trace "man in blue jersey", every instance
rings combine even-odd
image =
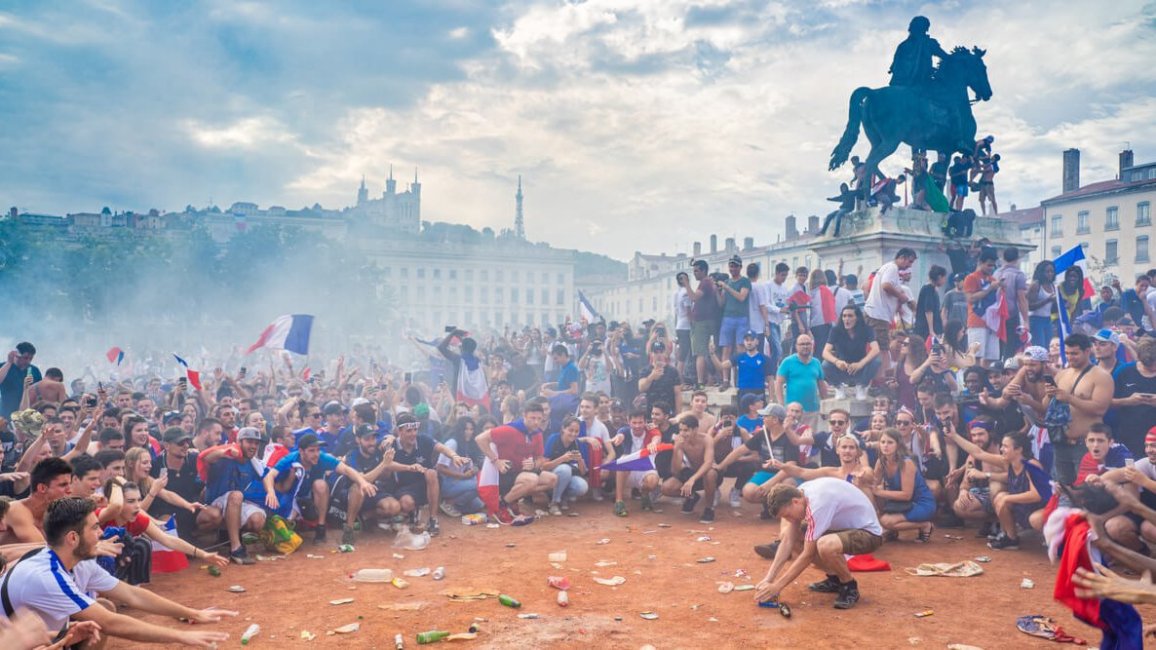
[[[321,442],[315,434],[307,434],[298,439],[298,449],[283,457],[273,468],[269,468],[262,481],[262,487],[265,493],[264,503],[267,510],[288,519],[298,516],[308,520],[316,520],[314,544],[324,543],[326,539],[325,515],[328,511],[329,485],[325,480],[326,472],[335,472],[350,479],[366,497],[374,497],[378,489],[359,472],[332,455],[321,451]],[[308,488],[307,492],[301,494],[303,487]],[[281,480],[278,486],[278,476]]]
[[[247,427],[239,430],[237,445],[219,445],[203,451],[199,457],[208,467],[205,498],[210,505],[201,510],[196,517],[200,528],[216,528],[224,521],[230,544],[230,560],[241,565],[251,565],[256,561],[248,555],[245,547],[241,542],[241,530],[257,533],[264,527],[266,516],[261,507],[260,486],[266,469],[264,464],[257,456],[261,435],[257,429]],[[255,489],[257,496],[251,496]]]
[[[746,330],[743,339],[743,350],[729,358],[720,361],[714,346],[710,347],[711,358],[716,368],[723,377],[729,378],[731,369],[735,369],[735,382],[740,400],[747,395],[755,395],[766,400],[767,378],[773,375],[774,369],[769,358],[758,349],[758,335],[752,330]]]
[[[360,489],[354,489],[353,481],[345,476],[334,473],[329,478],[331,497],[329,514],[343,521],[342,544],[354,545],[355,541],[354,524],[360,515],[385,521],[401,512],[400,504],[390,497],[388,488],[395,482],[395,476],[388,468],[394,459],[393,436],[387,436],[379,445],[375,427],[369,424],[359,424],[354,431],[356,446],[344,458],[345,463],[365,476],[366,480],[378,487],[378,494],[367,498]]]

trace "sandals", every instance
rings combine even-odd
[[[921,529],[915,541],[918,543],[930,543],[935,527],[933,523],[929,522],[928,523],[929,528],[925,531]]]

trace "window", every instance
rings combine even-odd
[[[416,269],[416,277],[419,279],[424,279],[425,277],[425,269],[423,268],[420,268]]]
[[[440,280],[441,278],[441,270],[439,269],[433,269],[432,274],[432,279],[436,280]]]
[[[1051,218],[1051,238],[1059,238],[1063,236],[1062,227],[1063,223],[1063,219],[1062,215],[1056,215]]]
[[[483,281],[488,281],[489,277],[488,270],[484,269],[480,271],[480,280]]]
[[[565,277],[566,277],[564,273],[561,273],[557,274],[557,283],[560,284],[565,284]]]
[[[408,279],[408,268],[404,267],[403,267],[399,269],[400,273],[400,277],[403,279]]]
[[[495,278],[497,282],[503,282],[504,280],[504,271],[500,269],[499,269],[495,271]]]
[[[474,274],[473,270],[465,270],[464,272],[465,280],[468,281],[472,282],[474,278]]]
[[[1135,262],[1139,263],[1141,262],[1145,263],[1149,262],[1149,237],[1144,235],[1137,237]]]
[[[1110,265],[1118,264],[1118,241],[1114,239],[1110,239],[1106,241],[1105,248],[1105,264]]]
[[[549,273],[547,272],[542,272],[541,275],[541,283],[544,284],[548,284],[549,280]]]
[[[650,308],[654,311],[657,311],[658,307],[658,298],[656,297],[652,297],[652,308]]]
[[[556,304],[560,306],[565,305],[565,289],[558,289],[556,293]]]
[[[501,288],[494,288],[494,300],[495,304],[502,304],[503,300],[504,292]]]
[[[518,304],[519,300],[519,289],[512,287],[510,290],[510,304]]]
[[[545,305],[549,305],[549,289],[545,288],[541,288],[541,300],[540,304]]]
[[[1080,211],[1077,215],[1077,221],[1076,234],[1086,234],[1090,232],[1089,219],[1089,211]]]
[[[480,287],[480,292],[479,299],[481,304],[488,304],[489,300],[489,287],[485,286]]]
[[[511,273],[511,281],[515,283],[519,282],[519,272],[516,270],[512,270]]]
[[[1051,255],[1053,259],[1062,255],[1062,250],[1061,246],[1053,246],[1051,249]]]
[[[457,278],[457,271],[456,269],[452,269],[448,271],[448,278],[451,280],[456,280]],[[436,270],[435,272],[435,278],[436,276]]]
[[[467,302],[473,302],[474,298],[473,286],[467,286],[463,288],[464,294],[464,300]]]
[[[1142,202],[1138,204],[1137,203],[1136,226],[1146,226],[1151,225],[1150,212],[1150,202]]]
[[[1118,230],[1119,228],[1119,208],[1116,206],[1111,206],[1106,209],[1105,231]]]
[[[391,267],[384,267],[382,270],[384,278],[389,279],[391,276]]]
[[[526,297],[526,305],[530,305],[534,304],[534,289],[526,289],[525,293]]]
[[[466,326],[473,326],[473,313],[470,311],[465,311],[463,321]]]

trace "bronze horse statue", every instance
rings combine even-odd
[[[970,87],[979,102],[991,99],[992,92],[983,60],[985,50],[956,47],[940,64],[927,86],[892,86],[876,89],[860,87],[851,94],[848,122],[845,131],[831,155],[829,169],[834,170],[846,162],[858,138],[861,123],[871,145],[864,177],[869,183],[878,169],[879,163],[896,151],[902,142],[921,152],[932,150],[950,155],[954,152],[972,153],[977,129],[967,93]]]

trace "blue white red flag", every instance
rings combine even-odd
[[[579,310],[580,318],[587,323],[594,323],[602,319],[589,300],[580,289],[578,292]]]
[[[119,366],[125,358],[125,352],[120,348],[115,346],[107,350],[106,357],[110,363],[114,363]]]
[[[673,444],[667,443],[659,443],[652,454],[650,447],[645,447],[639,451],[626,454],[596,468],[605,471],[648,471],[656,469],[654,459],[659,452],[673,450]]]
[[[302,355],[307,355],[310,335],[314,317],[310,315],[284,315],[279,317],[262,331],[257,341],[249,347],[246,353],[250,354],[259,348],[282,349]]]

